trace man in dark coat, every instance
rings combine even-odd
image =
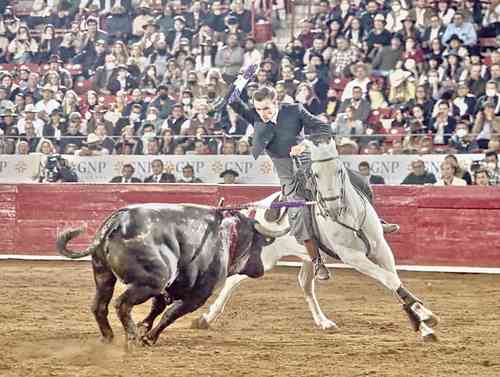
[[[383,177],[378,175],[372,175],[370,171],[370,166],[368,162],[367,161],[363,161],[359,163],[358,168],[359,173],[363,176],[370,185],[377,184],[385,184],[385,181]]]
[[[144,183],[175,183],[175,176],[169,173],[164,173],[164,166],[163,161],[159,159],[156,159],[151,162],[151,168],[153,174],[145,178]]]
[[[243,76],[238,78],[234,85],[234,89],[228,98],[229,106],[254,127],[254,134],[252,154],[256,160],[265,150],[271,159],[275,168],[285,195],[292,200],[305,199],[304,193],[295,192],[295,177],[294,158],[304,157],[305,147],[301,142],[301,134],[331,137],[331,130],[330,126],[311,114],[300,104],[278,104],[276,91],[271,87],[262,87],[253,92],[253,108],[242,102],[238,96],[252,75],[252,68],[256,71],[257,67],[249,67]],[[318,279],[323,280],[329,279],[329,271],[323,263],[316,242],[307,208],[290,208],[288,212],[292,233],[298,242],[304,245],[315,266],[315,274]],[[362,186],[361,190],[371,196],[370,187],[361,179],[357,179],[353,184]]]
[[[120,176],[113,177],[110,182],[111,183],[141,183],[141,179],[132,176],[134,175],[135,169],[132,164],[124,164],[122,168],[122,175]]]

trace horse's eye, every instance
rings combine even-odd
[[[314,177],[317,178],[319,178],[319,175],[316,173],[314,173]]]

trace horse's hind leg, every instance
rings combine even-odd
[[[107,342],[111,342],[113,338],[113,333],[108,320],[108,307],[109,303],[112,298],[116,281],[116,277],[109,268],[103,265],[95,256],[92,260],[92,264],[96,289],[94,300],[92,306],[92,310],[104,340]]]
[[[416,296],[401,284],[395,292],[396,294],[403,303],[403,308],[408,316],[415,331],[421,330],[420,331],[424,339],[434,338],[432,327],[437,325],[438,321],[438,317],[433,314],[430,310],[426,308]],[[375,262],[385,269],[394,273],[397,274],[393,253],[384,238],[378,242],[378,246],[371,257]]]

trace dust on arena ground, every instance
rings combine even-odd
[[[156,346],[127,353],[123,349],[123,332],[110,305],[110,316],[116,339],[115,345],[100,344],[97,327],[89,310],[94,288],[90,265],[86,262],[44,262],[2,261],[0,267],[0,377],[85,376],[253,376],[469,376],[500,376],[500,276],[423,273],[403,273],[402,278],[441,318],[439,330],[440,342],[435,344],[423,343],[411,329],[406,318],[393,297],[374,282],[351,270],[337,270],[334,279],[319,286],[318,296],[325,313],[341,326],[336,332],[323,332],[315,327],[296,281],[297,268],[277,268],[262,279],[244,282],[224,313],[210,330],[191,330],[190,323],[201,311],[183,318],[165,331]],[[141,319],[149,308],[148,303],[134,311],[134,319]]]

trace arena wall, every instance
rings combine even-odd
[[[101,221],[114,210],[128,204],[152,202],[185,202],[214,205],[224,196],[226,205],[245,203],[259,199],[278,189],[273,186],[180,185],[176,184],[159,185],[67,184],[55,185],[19,184],[15,185],[0,185],[0,224],[3,230],[0,240],[0,253],[3,257],[26,258],[55,258],[54,242],[58,232],[67,227],[85,224],[88,228],[87,235],[79,238],[71,245],[76,248],[86,246]],[[500,191],[494,188],[456,187],[379,186],[374,188],[376,195],[376,206],[379,214],[387,220],[401,224],[401,233],[387,236],[388,240],[394,251],[398,265],[415,266],[426,266],[440,270],[452,270],[456,268],[500,268]]]

